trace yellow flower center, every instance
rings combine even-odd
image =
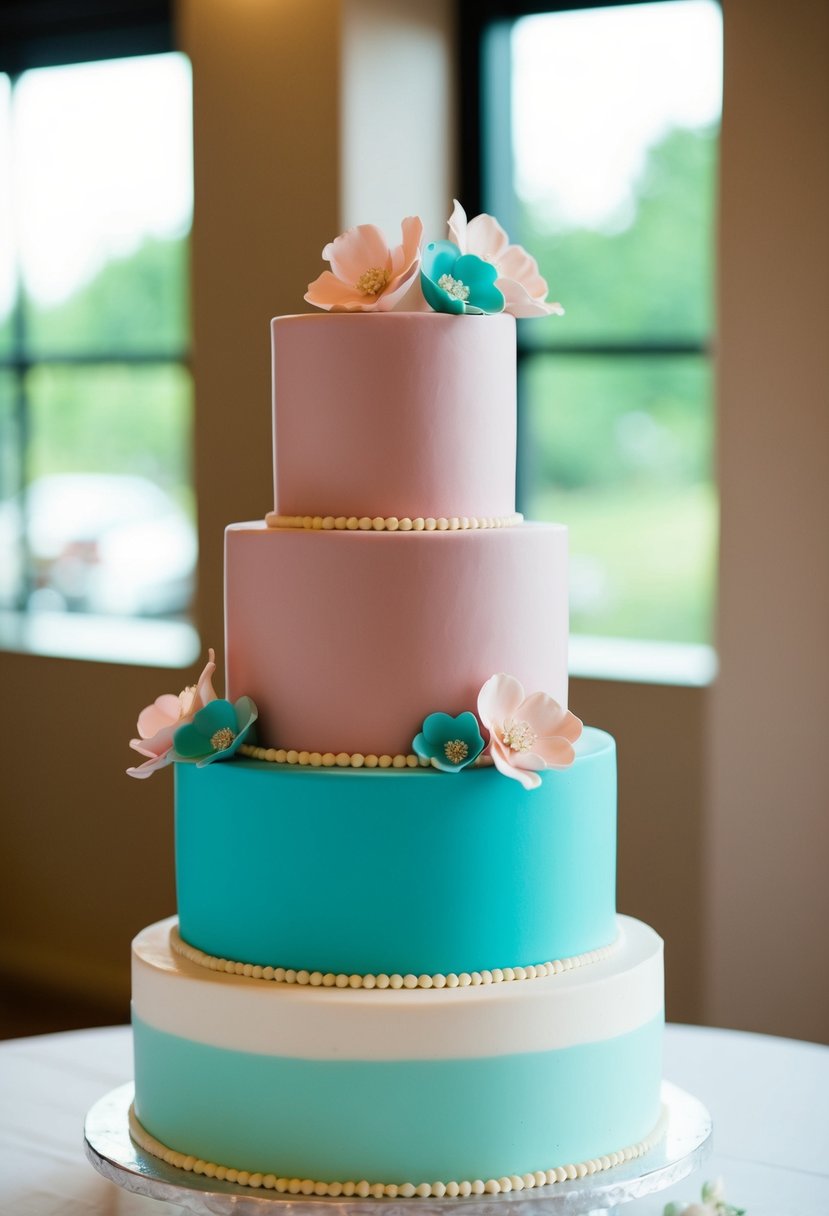
[[[444,274],[439,279],[437,285],[449,295],[453,298],[462,301],[468,301],[470,293],[470,289],[461,281],[454,278],[448,274]]]
[[[210,740],[211,745],[215,751],[222,751],[229,747],[235,739],[235,734],[228,726],[215,731]]]
[[[196,692],[196,685],[186,687],[179,693],[179,720],[188,715],[192,707]]]
[[[380,293],[389,283],[391,276],[390,272],[387,268],[373,267],[365,271],[357,280],[356,289],[364,295],[375,295]]]
[[[467,758],[469,751],[468,745],[462,739],[455,739],[446,742],[444,746],[444,752],[447,759],[452,763],[458,764]]]
[[[512,750],[518,752],[525,752],[531,749],[537,739],[537,735],[531,728],[528,722],[509,719],[503,723],[502,737],[504,744]]]

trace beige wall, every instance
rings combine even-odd
[[[398,240],[401,217],[413,214],[422,218],[426,232],[440,232],[446,218],[447,201],[455,185],[454,9],[446,0],[343,0],[340,132],[340,229],[362,223],[377,223],[391,240]]]
[[[704,1014],[700,984],[702,948],[702,858],[703,786],[702,751],[707,689],[589,680],[571,680],[570,703],[584,719],[611,732],[617,741],[619,790],[617,902],[620,911],[635,916],[654,926],[666,941],[666,1014],[672,1021],[699,1022]]]
[[[340,46],[339,5],[332,0],[294,0],[240,5],[229,0],[180,0],[180,41],[193,63],[195,197],[192,269],[194,367],[196,392],[196,466],[201,552],[199,610],[203,639],[221,650],[223,633],[222,531],[229,521],[260,518],[273,506],[270,398],[270,317],[305,309],[302,297],[309,277],[322,269],[320,249],[338,225]]]
[[[787,4],[784,17],[769,0],[728,0],[720,367],[724,515],[721,679],[713,691],[574,679],[571,701],[582,715],[617,735],[620,758],[619,906],[653,923],[667,939],[669,1015],[678,1020],[708,1019],[797,1035],[826,1036],[826,982],[810,960],[821,957],[827,910],[821,848],[825,849],[828,748],[821,746],[826,706],[827,551],[814,522],[827,519],[826,365],[815,335],[826,333],[825,265],[829,200],[825,146],[812,136],[825,112],[826,30],[808,0]],[[268,319],[301,308],[305,283],[321,269],[320,249],[347,217],[383,220],[414,209],[441,219],[453,189],[451,141],[435,163],[435,113],[451,109],[449,38],[449,0],[287,0],[240,4],[235,0],[179,0],[182,42],[194,63],[196,192],[193,262],[196,461],[202,553],[198,610],[204,643],[222,649],[222,528],[229,521],[260,516],[271,504]],[[170,774],[137,783],[123,777],[136,711],[161,691],[184,683],[186,674],[2,654],[3,821],[7,846],[0,895],[0,972],[48,976],[57,986],[79,986],[117,1004],[127,998],[129,937],[142,925],[174,910]],[[433,82],[428,132],[416,139],[417,106],[395,116],[408,94],[372,88],[364,40],[354,37],[371,17],[382,19],[389,61]],[[373,149],[392,139],[399,119],[406,129],[406,172],[378,184]],[[373,119],[345,146],[340,125],[348,112]],[[783,766],[772,740],[786,745]],[[418,181],[417,207],[408,199]]]
[[[829,641],[829,136],[829,5],[806,0],[780,5],[773,0],[727,0],[725,7],[726,71],[722,159],[719,397],[722,506],[719,636],[722,674],[713,692],[709,742],[710,772],[706,850],[706,1017],[719,1024],[829,1040],[829,988],[826,935],[829,924]]]

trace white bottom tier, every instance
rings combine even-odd
[[[471,1181],[554,1174],[571,1163],[616,1164],[647,1144],[659,1119],[663,1012],[662,942],[649,927],[620,916],[618,945],[609,957],[583,968],[526,982],[452,989],[365,990],[286,985],[208,971],[170,951],[171,920],[143,930],[132,946],[137,1132],[191,1168],[198,1162],[244,1174],[243,1179],[306,1180],[329,1189],[350,1181],[387,1192],[389,1186],[408,1190]]]

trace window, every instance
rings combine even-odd
[[[721,13],[714,0],[663,0],[652,3],[556,11],[519,16],[522,4],[490,4],[480,32],[481,164],[466,174],[484,209],[498,216],[512,237],[536,255],[553,297],[565,305],[566,317],[519,323],[519,509],[532,518],[561,519],[571,528],[571,622],[573,634],[605,639],[597,649],[575,641],[573,667],[587,674],[613,674],[614,654],[621,657],[618,674],[651,677],[674,666],[666,654],[643,665],[643,641],[697,646],[696,659],[680,655],[678,680],[710,678],[717,508],[712,471],[713,419],[711,368],[714,198],[721,91]]]
[[[199,642],[189,621],[197,554],[191,470],[192,390],[188,361],[187,240],[192,212],[191,92],[189,63],[181,54],[162,53],[37,68],[0,76],[0,645],[55,654],[184,665],[193,659]]]

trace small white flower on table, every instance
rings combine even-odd
[[[705,1182],[702,1187],[701,1202],[693,1202],[689,1204],[684,1204],[680,1202],[671,1202],[665,1206],[663,1216],[746,1216],[745,1209],[741,1209],[729,1204],[725,1200],[725,1190],[723,1178],[718,1178],[712,1181]]]

